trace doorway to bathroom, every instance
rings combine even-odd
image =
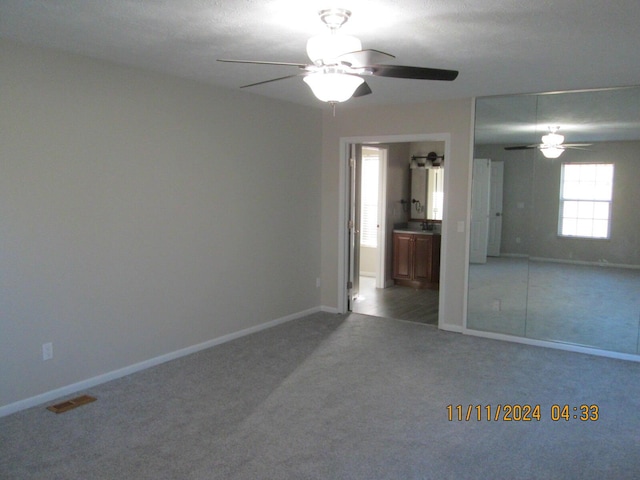
[[[400,284],[393,279],[394,259],[393,234],[396,229],[420,226],[420,222],[409,222],[414,216],[411,211],[411,157],[421,149],[438,149],[443,158],[448,147],[448,135],[416,135],[365,139],[361,142],[350,142],[345,144],[346,192],[345,232],[348,239],[345,291],[345,300],[348,311],[374,316],[438,325],[440,306],[440,293],[438,288],[417,288]],[[440,237],[440,229],[447,220],[440,201],[440,223],[436,234]],[[436,261],[440,264],[440,249]],[[440,192],[441,199],[445,197],[445,192]],[[444,167],[438,174],[444,175]]]

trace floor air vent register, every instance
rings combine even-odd
[[[47,409],[55,413],[59,414],[89,403],[96,401],[96,398],[88,395],[83,395],[76,398],[69,400],[47,407]]]

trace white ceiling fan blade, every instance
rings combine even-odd
[[[241,60],[229,59],[217,59],[218,62],[232,63],[249,64],[273,65],[280,66],[295,66],[300,68],[304,68],[308,66],[307,64],[299,63],[282,62],[266,61]]]
[[[289,75],[272,79],[258,82],[241,86],[240,88],[246,88],[264,84],[282,80],[299,76],[305,74],[295,74],[293,75]]]
[[[395,56],[378,50],[370,49],[363,50],[355,51],[340,55],[337,60],[354,68],[357,68],[375,65],[389,60],[390,59],[395,59]]]

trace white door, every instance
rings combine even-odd
[[[489,223],[488,245],[487,252],[487,256],[500,256],[502,221],[503,195],[503,182],[504,162],[500,161],[491,161],[490,172],[490,200]]]
[[[353,303],[357,298],[359,294],[360,248],[360,213],[361,191],[362,145],[358,144],[353,144],[349,146],[349,162],[350,202],[348,226],[349,236],[349,267],[347,288],[348,292],[348,310],[352,311]]]
[[[470,233],[470,263],[486,263],[488,242],[489,226],[490,188],[490,180],[491,160],[487,159],[474,159],[473,165],[471,218]]]

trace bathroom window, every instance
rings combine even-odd
[[[574,237],[608,239],[610,235],[610,225],[613,185],[614,165],[609,163],[564,163],[562,166],[560,194],[558,235],[565,237]]]
[[[379,157],[376,150],[376,155],[363,155],[362,169],[361,196],[361,230],[360,245],[366,247],[377,248],[378,203]]]

